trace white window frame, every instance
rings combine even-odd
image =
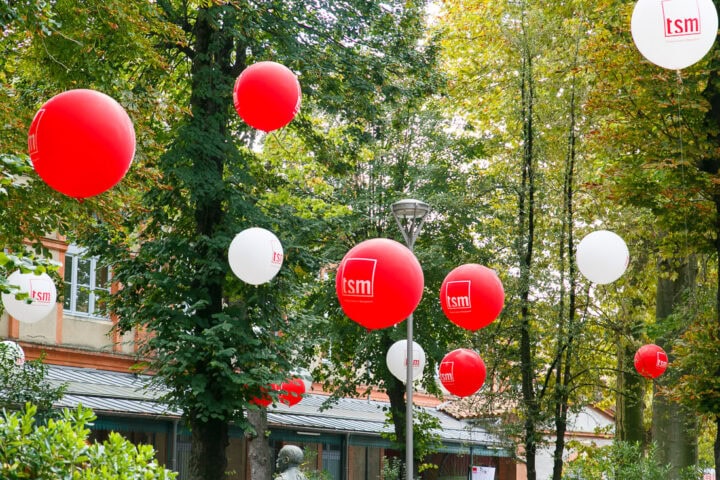
[[[64,300],[63,307],[64,313],[74,316],[98,319],[109,320],[109,317],[102,315],[96,313],[96,296],[95,291],[102,290],[100,291],[110,292],[111,278],[111,272],[108,270],[108,283],[107,287],[96,287],[96,272],[98,268],[98,257],[89,257],[85,256],[86,249],[71,244],[65,254],[65,273],[64,278],[67,278],[68,256],[73,258],[70,275],[70,292]],[[89,285],[78,285],[77,274],[78,264],[80,259],[90,262],[90,266]],[[88,312],[77,311],[78,288],[88,288]],[[66,305],[69,298],[69,307]],[[66,286],[69,283],[65,281]]]

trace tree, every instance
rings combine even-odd
[[[64,385],[54,386],[47,381],[47,366],[42,363],[42,358],[25,362],[21,366],[16,363],[17,352],[6,343],[0,343],[0,386],[0,407],[5,410],[20,410],[25,404],[32,404],[37,411],[38,416],[47,416],[52,415],[53,404],[62,398],[66,389]]]
[[[603,150],[611,154],[606,164],[612,198],[620,202],[642,208],[651,214],[658,233],[652,243],[651,265],[657,261],[657,326],[647,329],[650,340],[663,344],[674,360],[674,340],[700,319],[699,309],[685,318],[685,322],[675,322],[676,312],[687,309],[683,303],[695,297],[698,290],[697,277],[685,274],[684,262],[706,262],[709,256],[717,258],[716,152],[713,146],[717,129],[713,100],[716,96],[714,81],[717,60],[714,52],[695,66],[676,72],[665,71],[645,61],[631,44],[618,18],[609,17],[596,38],[605,46],[613,43],[612,54],[593,58],[598,70],[609,74],[599,76],[589,108],[601,107],[604,111],[595,139],[604,144]],[[666,388],[672,389],[681,377],[695,373],[683,372],[679,376],[667,375],[659,382],[664,388],[655,391],[653,398],[653,431],[660,435],[655,439],[660,445],[658,454],[663,462],[673,462],[672,476],[676,477],[679,468],[695,461],[696,416],[666,396]],[[662,445],[670,439],[666,431],[679,432],[680,449]],[[610,2],[608,8],[630,8]],[[682,278],[691,279],[679,287]],[[684,365],[678,357],[677,367]],[[614,91],[612,99],[605,96]],[[689,293],[678,291],[687,288]]]
[[[480,1],[461,4],[447,2],[447,13],[441,20],[452,33],[445,42],[448,67],[454,79],[455,111],[485,139],[487,170],[498,186],[492,193],[495,216],[478,225],[478,236],[492,229],[503,269],[513,272],[506,283],[506,306],[501,323],[489,329],[491,341],[481,343],[491,363],[495,388],[484,395],[488,400],[483,412],[491,415],[497,402],[516,405],[521,417],[514,425],[511,418],[506,424],[518,437],[530,480],[537,477],[535,457],[546,429],[555,428],[555,457],[553,478],[561,478],[568,413],[594,399],[610,369],[606,367],[609,339],[602,324],[604,299],[611,310],[615,307],[612,296],[593,290],[579,277],[574,260],[576,239],[592,225],[607,225],[616,218],[607,214],[607,206],[585,200],[594,194],[586,179],[593,170],[593,156],[584,143],[594,120],[583,111],[592,82],[584,61],[588,50],[585,27],[595,19],[596,11],[585,8],[581,2],[513,2],[506,4]],[[482,61],[467,62],[468,57]]]
[[[246,66],[260,60],[276,60],[298,72],[303,90],[303,112],[290,127],[326,168],[339,173],[348,167],[325,153],[325,132],[310,116],[315,110],[345,126],[349,151],[344,161],[361,164],[365,161],[359,154],[377,115],[378,104],[396,105],[408,89],[424,89],[422,82],[407,84],[400,81],[421,76],[427,67],[424,49],[417,43],[422,27],[422,7],[411,2],[370,3],[360,2],[328,3],[317,9],[280,1],[219,3],[162,1],[154,3],[92,2],[75,11],[73,2],[55,2],[57,31],[47,38],[37,31],[32,47],[36,68],[50,71],[53,84],[65,87],[87,77],[83,84],[106,88],[116,82],[117,91],[132,106],[139,139],[138,166],[116,192],[83,205],[90,210],[112,205],[75,232],[75,237],[113,267],[114,279],[123,287],[108,299],[107,308],[120,316],[120,329],[140,328],[149,331],[143,353],[157,380],[170,388],[165,400],[182,411],[192,431],[191,478],[220,479],[225,473],[228,422],[249,428],[246,413],[256,409],[251,400],[265,393],[269,384],[282,382],[297,363],[295,352],[306,338],[302,316],[293,317],[295,302],[320,266],[313,250],[318,243],[303,243],[324,230],[321,220],[302,218],[293,203],[275,203],[266,193],[288,184],[282,172],[266,170],[264,155],[254,149],[269,139],[243,126],[232,108],[232,84]],[[279,233],[286,251],[285,268],[271,285],[250,287],[229,274],[226,249],[234,234],[257,224]],[[253,478],[268,478],[269,471],[252,472]],[[275,133],[268,136],[282,144],[283,137]]]
[[[443,279],[454,267],[471,262],[492,265],[492,252],[477,245],[472,236],[472,226],[482,211],[488,209],[481,197],[488,188],[482,181],[471,182],[465,169],[480,149],[479,142],[448,133],[452,122],[434,111],[438,99],[418,96],[407,98],[408,106],[399,112],[388,109],[385,119],[365,147],[369,162],[356,164],[353,177],[338,180],[335,196],[337,202],[348,207],[335,218],[326,246],[325,256],[328,269],[333,271],[347,251],[360,242],[371,238],[388,237],[403,242],[389,206],[394,202],[407,197],[421,199],[430,205],[431,213],[415,245],[415,253],[423,269],[425,284],[424,297],[414,314],[414,339],[425,351],[427,362],[421,384],[427,391],[438,393],[436,374],[437,365],[448,351],[468,343],[468,333],[448,321],[441,309],[437,296]],[[405,451],[406,404],[404,383],[389,373],[386,360],[387,351],[396,341],[406,338],[406,325],[402,322],[389,328],[369,331],[347,318],[339,308],[331,275],[307,297],[307,304],[319,317],[327,319],[312,326],[319,340],[305,355],[319,354],[325,361],[316,368],[315,374],[336,397],[366,395],[375,387],[387,393],[390,400],[388,419],[393,428],[392,443],[401,452]],[[419,469],[422,458],[434,448],[432,427],[419,412],[414,412],[414,462]]]

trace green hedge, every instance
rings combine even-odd
[[[15,412],[3,411],[0,421],[0,477],[4,480],[29,479],[38,480],[157,480],[173,479],[178,475],[157,464],[152,446],[146,445],[136,446],[117,433],[112,433],[104,443],[89,443],[88,437],[90,430],[85,426],[96,418],[92,411],[81,406],[74,410],[65,409],[57,419],[50,419],[44,424],[36,423],[37,407],[28,403],[22,411]]]

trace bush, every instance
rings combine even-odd
[[[567,480],[637,480],[660,479],[668,478],[670,466],[660,464],[656,456],[655,447],[651,445],[645,453],[639,444],[617,441],[604,448],[573,443],[573,447],[579,451],[579,457],[571,462],[565,469],[563,478]],[[681,471],[676,478],[685,479],[699,479],[701,474],[697,468],[689,468],[685,471]]]
[[[155,452],[150,445],[136,446],[114,431],[103,444],[87,442],[90,431],[85,426],[96,418],[90,409],[79,406],[74,410],[64,409],[58,419],[49,419],[45,425],[36,424],[37,407],[28,403],[23,410],[15,412],[3,411],[0,421],[0,478],[7,480],[31,479],[36,480],[157,480],[174,479],[176,474],[159,465],[154,457]]]

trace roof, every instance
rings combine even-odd
[[[161,417],[176,419],[181,416],[181,412],[170,409],[158,400],[163,392],[158,389],[147,389],[151,376],[64,366],[48,365],[47,379],[54,385],[67,384],[66,395],[55,405],[59,407],[74,407],[80,404],[93,409],[96,414],[110,416]],[[305,394],[301,402],[291,407],[283,404],[268,406],[268,423],[270,427],[318,432],[379,436],[381,432],[391,431],[385,425],[385,410],[390,403],[372,399],[342,398],[330,406],[324,406],[329,396],[311,393]],[[436,408],[418,407],[423,409],[438,419],[441,425],[440,436],[444,443],[468,445],[480,445],[487,448],[497,449],[503,446],[500,438],[462,419],[456,419]]]

